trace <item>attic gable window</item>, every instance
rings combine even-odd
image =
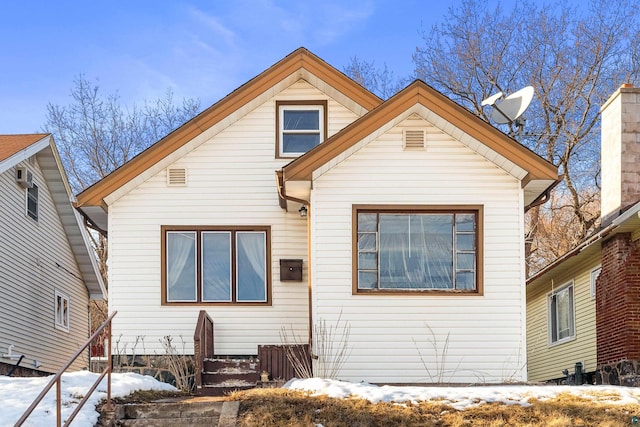
[[[276,108],[277,113],[276,122],[276,131],[277,145],[276,157],[281,158],[294,158],[300,156],[324,141],[326,136],[327,118],[327,101],[276,101]]]
[[[354,279],[353,294],[392,293],[443,293],[482,294],[482,206],[458,207],[454,206],[396,207],[354,206]]]

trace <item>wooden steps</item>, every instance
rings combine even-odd
[[[202,378],[202,387],[195,392],[201,396],[223,396],[233,391],[255,388],[260,379],[259,366],[259,362],[256,358],[241,359],[233,358],[221,359],[204,359]]]

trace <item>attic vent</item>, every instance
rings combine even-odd
[[[412,129],[413,130],[404,130],[403,134],[404,138],[404,149],[409,150],[424,149],[425,147],[426,133],[424,129],[420,129],[416,130]]]
[[[185,186],[187,183],[187,170],[184,168],[168,168],[167,171],[167,186]]]

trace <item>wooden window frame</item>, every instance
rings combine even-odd
[[[37,222],[39,218],[39,187],[34,183],[31,187],[26,189],[26,205],[25,207],[27,216]],[[35,208],[35,212],[29,209],[29,201],[33,201]]]
[[[70,328],[70,298],[65,294],[55,289],[54,292],[54,328],[65,332],[69,332]],[[62,302],[66,301],[66,312],[59,313],[61,308],[58,302],[60,299]]]
[[[548,337],[549,347],[551,347],[576,340],[577,334],[575,316],[575,285],[574,280],[570,280],[547,294],[547,298],[548,330]],[[554,339],[554,329],[557,329],[557,324],[554,326],[553,319],[553,311],[556,310],[556,320],[557,318],[557,306],[554,307],[553,297],[558,294],[571,288],[571,299],[570,303],[571,317],[571,334],[567,337]],[[559,331],[555,330],[557,336]]]
[[[326,100],[302,100],[300,101],[276,101],[275,129],[276,127],[275,136],[276,134],[275,157],[285,159],[294,159],[305,153],[293,154],[281,153],[281,140],[280,117],[281,108],[285,108],[289,106],[301,107],[308,106],[315,108],[319,107],[322,109],[321,116],[322,123],[321,124],[320,144],[327,139],[328,125],[328,104]]]
[[[272,306],[272,300],[271,238],[271,226],[161,226],[161,305],[166,306]],[[203,301],[202,294],[202,270],[201,266],[202,254],[202,232],[215,232],[216,231],[231,232],[231,269],[232,273],[231,278],[231,301]],[[261,232],[265,233],[265,249],[266,301],[237,301],[237,281],[236,260],[237,254],[235,246],[236,232]],[[167,296],[167,241],[167,232],[196,232],[196,301],[168,301]]]
[[[426,296],[483,296],[484,288],[483,278],[484,274],[484,249],[483,244],[484,238],[483,217],[483,205],[352,205],[352,295],[396,295],[405,296],[409,295]],[[358,213],[399,213],[403,214],[430,213],[474,213],[476,217],[476,289],[472,290],[416,289],[389,290],[385,289],[358,289]]]

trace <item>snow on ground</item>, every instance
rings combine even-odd
[[[529,406],[528,399],[535,398],[541,400],[551,399],[562,393],[568,393],[600,403],[613,404],[640,404],[640,388],[632,388],[616,386],[595,386],[591,385],[577,386],[539,386],[521,385],[434,387],[414,387],[378,386],[366,383],[353,383],[326,379],[312,378],[303,380],[293,379],[283,386],[289,389],[309,392],[314,395],[325,395],[336,398],[344,398],[353,397],[365,399],[374,403],[381,402],[394,402],[398,403],[409,402],[416,403],[422,401],[437,400],[454,408],[460,410],[481,405],[485,403],[499,402],[509,405],[514,404]]]
[[[0,376],[0,427],[13,426],[53,377],[33,377],[25,378]],[[100,375],[86,371],[75,372],[63,374],[61,391],[62,395],[62,417],[63,423],[75,408],[80,400]],[[111,397],[123,397],[137,390],[176,390],[173,386],[158,381],[151,377],[132,373],[113,373],[112,379]],[[55,384],[23,425],[28,426],[50,426],[56,424],[56,388]],[[96,407],[101,400],[106,398],[106,377],[94,392],[71,424],[75,427],[91,427],[95,425],[99,416]]]
[[[615,386],[537,386],[521,385],[438,387],[415,387],[377,386],[366,383],[352,383],[334,380],[313,378],[301,380],[293,379],[283,387],[294,390],[307,391],[315,395],[325,395],[337,398],[356,397],[366,399],[374,403],[381,402],[394,402],[398,403],[437,400],[454,408],[460,410],[492,402],[529,406],[528,399],[535,398],[541,400],[551,399],[562,393],[567,393],[601,403],[614,404],[631,404],[640,405],[640,388],[631,388]],[[0,427],[13,426],[18,419],[49,381],[52,377],[28,378],[12,378],[0,376]],[[63,422],[75,408],[80,398],[98,378],[98,374],[82,371],[73,373],[64,374],[62,378],[62,410]],[[127,374],[112,374],[112,397],[123,397],[137,390],[175,390],[173,386],[157,381],[151,377],[129,373]],[[106,397],[106,379],[102,383],[72,423],[73,427],[92,427],[97,421],[99,415],[95,406]],[[55,386],[50,391],[25,424],[27,426],[55,425]]]

